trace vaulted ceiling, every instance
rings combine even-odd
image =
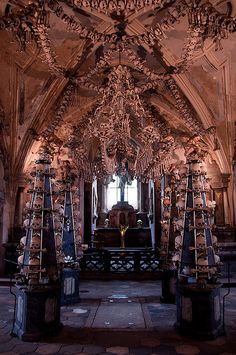
[[[140,88],[139,97],[147,111],[155,112],[152,124],[155,126],[155,119],[167,128],[166,136],[171,135],[179,145],[196,133],[202,137],[202,141],[208,145],[211,159],[215,160],[222,174],[231,172],[235,146],[235,120],[236,102],[235,98],[236,64],[235,48],[236,44],[235,22],[236,6],[235,1],[197,1],[193,8],[194,1],[173,1],[169,0],[143,1],[129,0],[125,1],[79,1],[73,0],[53,1],[2,0],[0,6],[0,98],[1,110],[0,125],[2,137],[0,144],[2,161],[9,176],[20,176],[27,160],[34,153],[35,147],[42,138],[51,140],[60,146],[71,141],[71,136],[80,135],[79,126],[84,140],[86,140],[86,117],[94,114],[92,109],[98,107],[103,97],[103,91],[108,85],[108,74],[119,65],[128,67],[136,88]],[[212,23],[207,22],[207,31],[203,32],[204,22],[200,27],[196,17],[197,2],[199,7],[204,5],[205,17],[209,22],[208,9],[213,17]],[[131,123],[131,129],[134,139],[140,130],[134,119]]]

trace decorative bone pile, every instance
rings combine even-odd
[[[77,177],[77,171],[69,160],[63,160],[59,159],[60,165],[58,169],[58,176],[53,187],[54,195],[54,206],[55,220],[58,221],[58,229],[55,222],[55,231],[57,251],[57,262],[63,264],[66,266],[77,267],[79,259],[82,257],[81,230],[80,205],[79,180]]]
[[[202,279],[205,282],[216,279],[220,263],[220,258],[216,255],[217,241],[216,236],[212,235],[212,218],[214,211],[215,204],[208,201],[209,197],[209,187],[206,168],[202,158],[205,154],[204,150],[199,147],[199,145],[194,148],[192,144],[186,148],[187,158],[187,162],[185,171],[177,171],[179,182],[177,186],[177,200],[176,205],[179,212],[179,216],[175,223],[175,228],[178,233],[175,239],[175,245],[176,253],[172,259],[175,264],[178,264],[180,274],[188,277],[192,277],[201,283]]]
[[[26,235],[20,241],[20,248],[21,254],[18,259],[20,270],[20,275],[24,278],[24,282],[31,288],[40,287],[46,284],[51,284],[57,282],[58,278],[55,241],[55,232],[52,199],[51,180],[55,177],[55,173],[51,166],[52,152],[49,146],[42,146],[39,151],[39,155],[31,172],[31,179],[28,191],[31,195],[31,200],[27,202],[25,208],[26,216],[23,224],[24,226]]]

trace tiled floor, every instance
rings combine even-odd
[[[174,327],[176,305],[160,303],[161,285],[159,280],[153,281],[81,281],[80,288],[81,303],[61,307],[61,320],[64,326],[61,332],[55,337],[48,338],[36,343],[27,343],[11,336],[14,312],[14,298],[9,291],[9,287],[0,287],[0,353],[5,355],[26,354],[72,354],[81,355],[98,354],[143,355],[198,354],[202,355],[213,354],[225,355],[236,354],[236,289],[232,288],[225,302],[225,323],[226,335],[210,341],[199,341],[186,336],[180,336]],[[222,296],[226,293],[227,289],[222,288]]]

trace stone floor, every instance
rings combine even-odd
[[[56,337],[46,338],[39,342],[32,343],[24,342],[10,335],[12,327],[14,314],[14,298],[10,292],[10,288],[5,286],[0,287],[0,353],[5,355],[26,354],[43,354],[110,355],[114,354],[127,355],[158,355],[182,354],[191,355],[198,354],[202,355],[213,354],[225,355],[236,354],[236,288],[232,288],[229,294],[225,299],[225,325],[226,335],[210,341],[199,341],[179,334],[174,327],[175,319],[175,305],[160,303],[161,287],[160,281],[114,281],[81,281],[80,288],[81,303],[61,307],[61,320],[63,324],[62,331]],[[228,289],[222,288],[222,296],[227,293]]]

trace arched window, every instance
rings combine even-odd
[[[112,207],[114,205],[119,201],[121,201],[121,190],[119,186],[120,182],[119,176],[114,175],[112,181],[108,184],[107,191],[107,197],[106,206],[109,211]],[[124,201],[126,201],[136,209],[138,208],[138,196],[137,179],[133,179],[130,184],[125,184],[124,195]]]

